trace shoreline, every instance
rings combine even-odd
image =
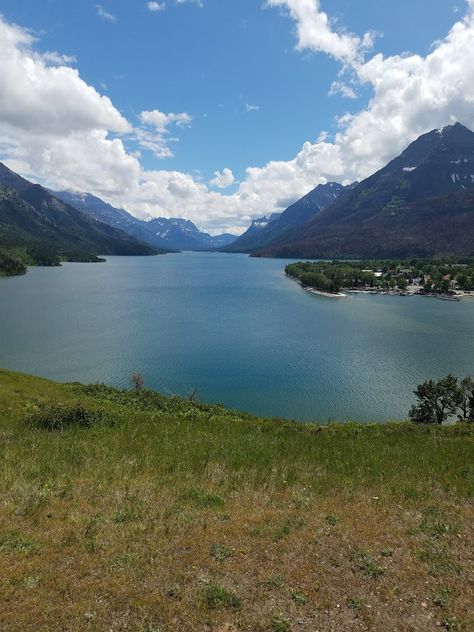
[[[286,276],[300,285],[303,290],[309,293],[327,298],[349,298],[349,295],[358,293],[362,294],[409,297],[418,296],[452,302],[459,302],[463,299],[474,299],[474,292],[468,293],[458,291],[452,295],[447,295],[431,293],[423,293],[419,291],[407,290],[403,291],[395,290],[348,288],[343,288],[343,291],[338,293],[332,293],[312,287],[303,285],[300,280],[285,273]]]
[[[348,298],[348,295],[344,293],[340,292],[341,293],[335,293],[325,292],[325,291],[310,287],[306,287],[302,286],[305,291],[313,294],[329,298]]]

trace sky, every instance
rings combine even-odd
[[[459,121],[474,130],[474,0],[131,0],[75,0],[0,0],[0,160],[22,175],[53,188],[89,192],[140,217],[187,217],[209,233],[243,232],[253,218],[281,210],[319,184],[329,181],[348,183],[371,175],[422,133]]]

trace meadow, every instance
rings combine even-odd
[[[418,426],[408,423],[368,424],[304,424],[277,419],[264,419],[187,399],[165,397],[150,391],[122,391],[99,385],[61,384],[1,369],[0,382],[0,630],[131,630],[139,632],[237,631],[270,632],[349,630],[473,630],[473,544],[474,425]],[[82,412],[77,418],[87,421],[52,429],[45,422],[57,410]]]

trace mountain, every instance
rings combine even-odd
[[[103,223],[123,231],[129,235],[159,249],[174,250],[169,244],[147,229],[146,222],[141,221],[136,218],[123,209],[116,208],[97,197],[88,193],[78,193],[67,191],[53,191],[54,195],[76,209]]]
[[[250,249],[251,249],[254,244],[261,244],[265,241],[263,237],[269,224],[277,219],[282,213],[272,213],[269,217],[264,216],[254,219],[248,229],[227,248],[222,249],[228,252],[245,252]]]
[[[236,236],[228,234],[213,236],[201,231],[189,220],[178,218],[156,218],[148,220],[141,220],[133,216],[123,209],[117,209],[99,198],[88,193],[76,193],[68,191],[60,191],[53,193],[65,202],[100,221],[120,229],[138,239],[154,247],[177,251],[182,250],[191,250],[198,251],[213,250],[226,246],[236,239]]]
[[[125,233],[93,219],[60,200],[40,185],[29,182],[0,163],[0,244],[6,246],[39,247],[59,253],[64,256],[69,256],[81,254],[149,255],[159,253],[156,249],[131,237]]]
[[[332,182],[323,185],[319,185],[280,214],[273,214],[269,218],[263,217],[253,221],[249,229],[229,246],[224,249],[228,252],[252,252],[282,239],[295,227],[303,224],[336,200],[345,188],[338,183]]]
[[[404,152],[375,174],[347,190],[333,203],[310,220],[267,247],[262,248],[255,254],[269,256],[326,258],[347,257],[360,258],[377,257],[432,256],[438,254],[470,255],[474,253],[474,133],[458,123],[423,135],[411,144]]]
[[[180,250],[208,251],[226,246],[236,239],[236,235],[224,234],[213,236],[199,230],[194,223],[189,220],[178,218],[156,218],[143,223],[147,225],[147,228],[173,247]]]

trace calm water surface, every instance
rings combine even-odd
[[[286,261],[213,253],[186,253],[156,257],[108,258],[107,264],[66,264],[61,268],[32,268],[26,276],[0,280],[0,366],[64,381],[104,382],[125,388],[131,373],[138,370],[144,376],[147,386],[170,394],[187,394],[195,387],[202,401],[214,401],[255,413],[307,420],[347,419],[380,421],[407,417],[414,386],[422,380],[452,372],[458,375],[474,374],[474,299],[455,303],[425,298],[354,295],[347,299],[329,299],[308,294],[282,273]]]

